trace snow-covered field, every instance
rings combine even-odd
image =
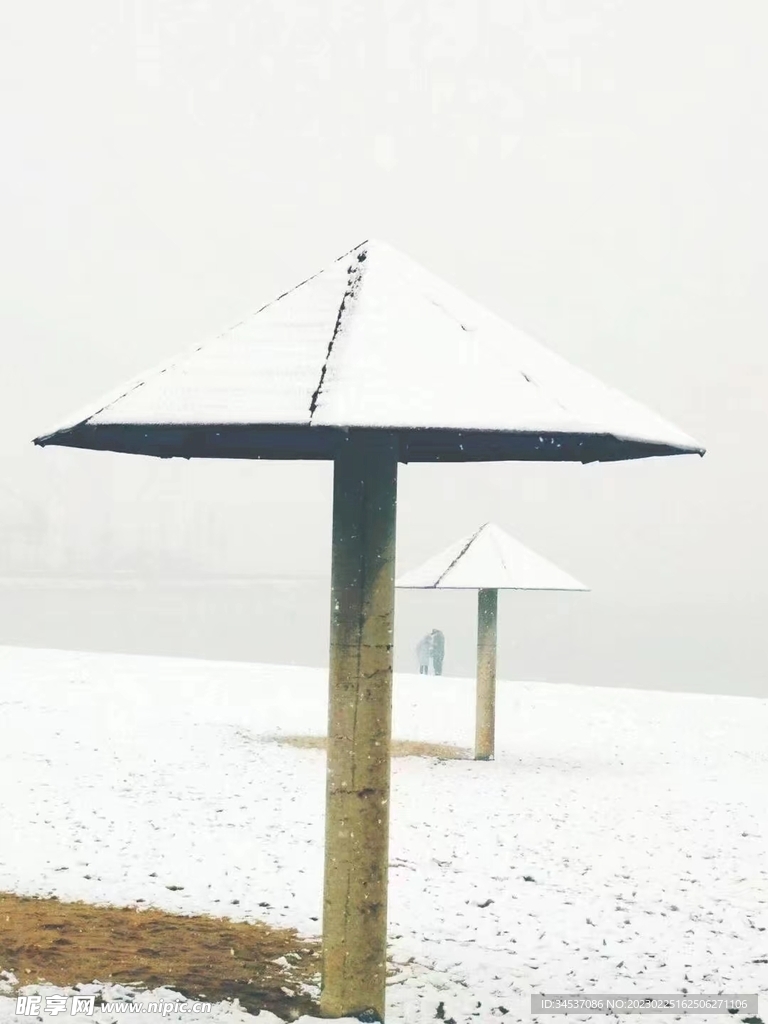
[[[768,700],[501,682],[498,703],[498,758],[493,763],[406,758],[394,760],[391,844],[390,949],[399,970],[389,986],[389,1023],[434,1021],[439,1003],[454,1021],[528,1020],[531,992],[660,993],[768,993]],[[316,936],[321,912],[324,754],[259,741],[264,734],[325,732],[325,671],[301,668],[0,648],[0,890],[122,905],[134,903],[292,926]],[[402,675],[395,680],[395,737],[472,746],[473,682]],[[222,1004],[205,1019],[240,1020],[242,1012]],[[13,1000],[0,996],[0,1020],[12,1018]]]

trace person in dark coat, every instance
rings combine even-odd
[[[430,662],[432,654],[432,641],[431,634],[422,638],[419,642],[416,649],[419,665],[419,674],[428,674]]]
[[[445,646],[445,641],[444,634],[439,630],[433,629],[430,635],[431,641],[431,647],[432,661],[435,675],[441,675],[443,665]]]

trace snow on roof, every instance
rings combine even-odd
[[[400,576],[395,585],[403,589],[493,589],[587,591],[587,587],[513,538],[494,524],[486,523],[473,533],[452,545],[417,568]]]
[[[332,457],[323,439],[348,428],[390,429],[401,432],[402,460],[527,458],[570,459],[620,458],[702,451],[697,442],[655,414],[570,364],[384,243],[367,241],[218,337],[142,375],[36,441],[171,455],[232,455],[232,446],[250,449],[239,454],[269,457]],[[477,431],[496,437],[492,452],[478,442]],[[310,444],[307,427],[317,432]],[[267,452],[274,442],[278,455]],[[435,432],[427,443],[424,432]]]

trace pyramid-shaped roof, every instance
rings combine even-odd
[[[528,459],[594,461],[703,451],[692,438],[647,409],[574,367],[383,242],[364,242],[327,268],[266,305],[232,329],[128,383],[35,442],[161,455],[284,458],[332,458],[343,432],[351,427],[393,430],[399,434],[401,461]]]
[[[493,523],[486,523],[473,533],[463,538],[417,568],[401,576],[395,586],[404,589],[495,589],[573,591],[588,591],[587,587],[545,559],[533,552]]]

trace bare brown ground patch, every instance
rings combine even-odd
[[[430,757],[442,759],[470,759],[472,755],[469,751],[463,748],[443,743],[434,743],[406,740],[392,740],[391,751],[391,757],[406,757],[411,756]],[[295,747],[301,749],[309,749],[326,750],[326,738],[319,736],[293,735],[272,735],[259,738],[264,742],[271,742]]]
[[[266,1008],[286,1021],[317,1012],[317,1006],[309,997],[298,994],[299,982],[315,983],[320,965],[318,943],[301,938],[293,929],[275,929],[261,923],[243,923],[203,916],[181,916],[150,909],[103,907],[78,902],[66,903],[54,898],[35,898],[0,893],[0,970],[12,971],[21,986],[40,982],[69,987],[85,982],[118,983],[148,990],[162,986],[179,992],[188,999],[214,1002],[237,998],[245,1009],[253,1013]],[[285,956],[292,965],[290,972],[271,961]],[[281,990],[285,987],[297,994],[290,996]]]

